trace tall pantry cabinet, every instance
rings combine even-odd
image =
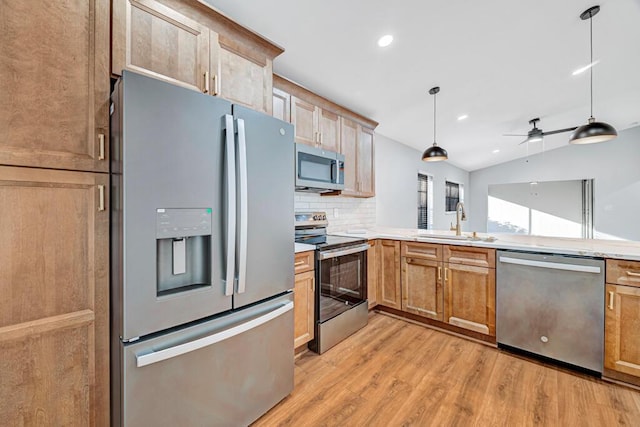
[[[7,0],[1,3],[0,21],[0,162],[0,418],[5,425],[109,425],[109,398],[108,214],[109,36],[110,0],[60,0],[45,2]]]

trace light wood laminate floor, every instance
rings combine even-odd
[[[556,426],[640,426],[640,392],[535,361],[530,361],[503,351],[381,314],[371,314],[368,326],[320,356],[310,352],[304,354],[295,364],[295,388],[292,394],[257,421],[254,426],[525,426],[533,425]]]

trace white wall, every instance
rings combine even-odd
[[[468,193],[471,207],[469,227],[474,230],[486,231],[488,185],[493,184],[520,182],[585,179],[594,178],[594,225],[596,238],[621,238],[640,241],[640,130],[639,126],[619,132],[617,139],[602,143],[590,145],[570,145],[544,153],[531,156],[527,159],[520,159],[472,172],[470,176],[471,187]]]
[[[451,221],[455,223],[455,214],[445,214],[445,180],[456,182],[464,185],[465,208],[469,214],[469,173],[446,162],[423,162],[421,158],[422,152],[376,133],[375,145],[376,213],[378,226],[406,228],[417,228],[417,172],[424,172],[433,176],[434,202],[434,229],[444,230],[449,229]],[[468,224],[463,222],[463,229],[468,230]],[[429,144],[427,139],[424,144]]]
[[[363,229],[375,227],[376,221],[376,203],[375,198],[357,198],[338,196],[320,196],[319,194],[311,193],[295,192],[294,207],[296,212],[305,211],[323,211],[327,213],[327,218],[329,223],[327,231],[330,233],[339,232],[354,229]]]

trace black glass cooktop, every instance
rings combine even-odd
[[[303,243],[315,245],[317,250],[325,250],[361,244],[367,243],[367,240],[363,238],[346,237],[342,236],[328,235],[307,235],[305,236],[296,236],[295,241],[298,243]]]

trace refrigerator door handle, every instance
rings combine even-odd
[[[239,193],[239,210],[240,208],[239,222],[238,263],[238,284],[237,293],[244,293],[246,289],[247,255],[248,208],[247,159],[245,124],[244,119],[237,119],[238,131],[238,137]]]
[[[236,235],[236,177],[235,140],[234,121],[232,115],[225,115],[225,137],[226,141],[225,152],[226,158],[227,202],[226,264],[225,295],[230,297],[233,293],[233,288],[235,275]]]
[[[140,355],[136,355],[136,361],[137,367],[142,367],[186,354],[228,339],[248,331],[266,323],[276,318],[293,309],[293,302],[287,302],[287,303],[272,311],[262,316],[220,332],[192,341],[162,350]]]

